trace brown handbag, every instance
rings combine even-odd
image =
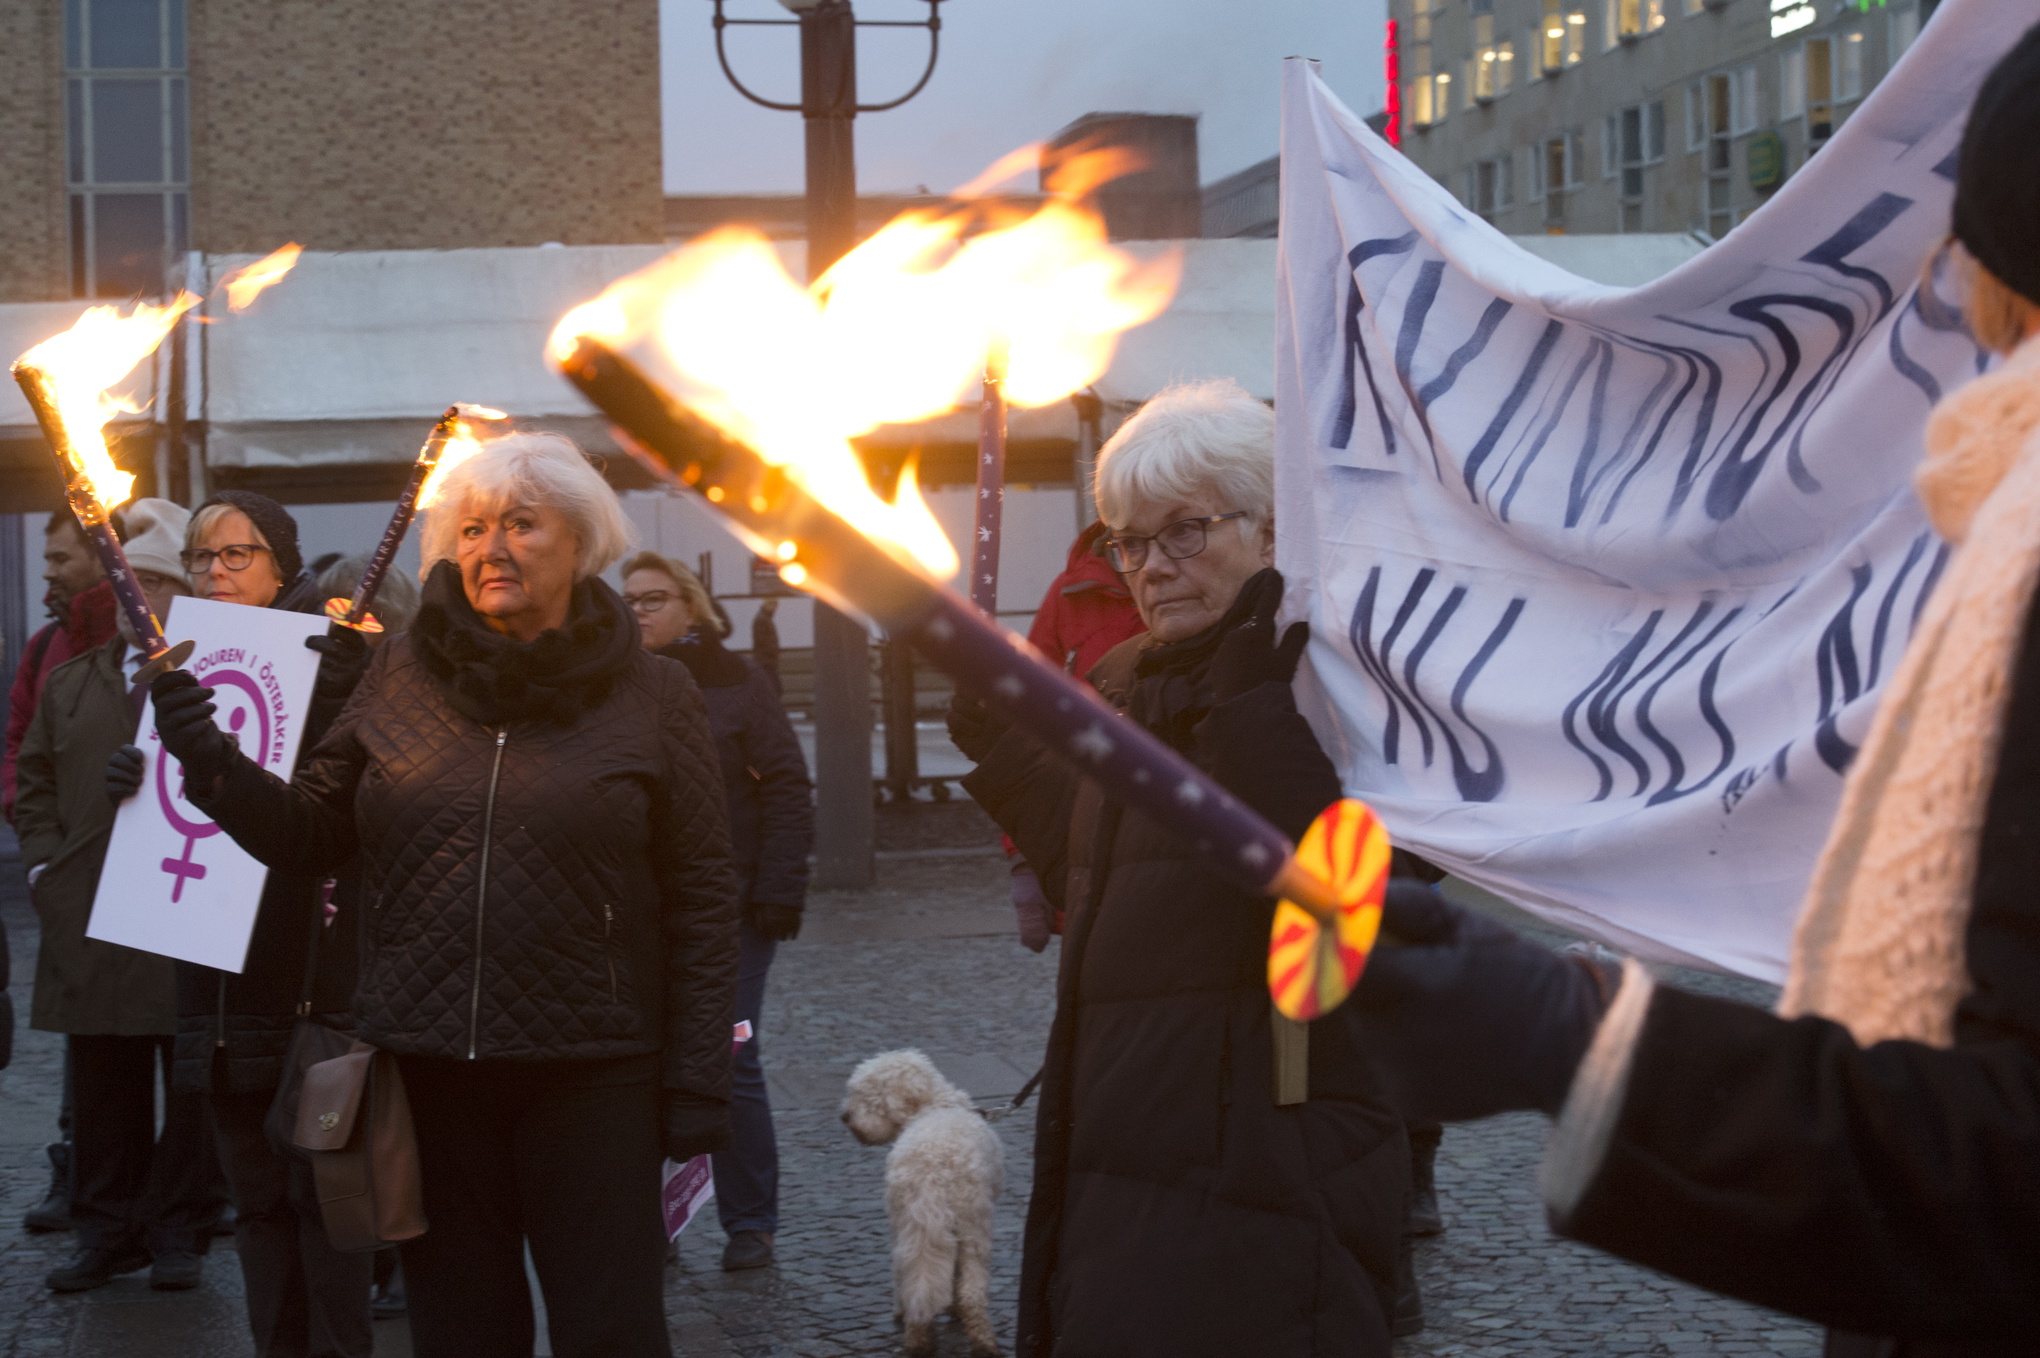
[[[317,1196],[330,1243],[341,1252],[369,1252],[421,1235],[426,1231],[418,1151],[406,1092],[393,1055],[357,1041],[346,1054],[309,1066],[303,1078],[293,1144],[310,1155]]]

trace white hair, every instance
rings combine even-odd
[[[1190,500],[1209,489],[1226,512],[1245,511],[1244,531],[1270,523],[1273,512],[1274,412],[1229,378],[1171,386],[1152,398],[1116,432],[1100,452],[1094,485],[1100,516],[1113,528],[1123,528],[1135,517],[1142,503]]]
[[[578,544],[577,582],[601,573],[630,549],[635,538],[616,496],[583,452],[564,435],[534,431],[518,433],[484,443],[480,450],[446,472],[435,502],[423,512],[421,532],[421,579],[440,560],[457,560],[459,524],[473,515],[495,515],[516,504],[548,508],[565,517]]]

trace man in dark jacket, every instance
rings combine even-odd
[[[20,747],[48,676],[58,666],[107,642],[115,635],[116,605],[97,558],[68,508],[53,512],[45,530],[45,604],[53,620],[26,642],[10,692],[4,760],[0,760],[0,807],[12,823],[14,813],[16,768]],[[116,511],[113,524],[124,537],[123,517]]]
[[[110,641],[115,634],[115,603],[97,559],[67,507],[53,512],[45,528],[45,604],[53,620],[26,641],[10,691],[4,757],[0,759],[0,809],[13,824],[18,754],[48,676],[56,667]],[[54,1172],[46,1199],[24,1215],[24,1224],[30,1231],[45,1232],[70,1229],[71,1159],[71,1126],[70,1081],[67,1073],[59,1116],[60,1139],[46,1148]],[[118,535],[126,533],[118,511],[111,518]]]
[[[56,669],[49,677],[20,752],[17,826],[42,933],[31,1023],[39,1029],[66,1033],[74,1111],[74,1217],[79,1233],[77,1254],[46,1278],[54,1291],[78,1291],[102,1285],[116,1275],[149,1266],[152,1286],[168,1291],[194,1287],[226,1194],[202,1098],[170,1088],[159,1134],[156,1109],[157,1066],[167,1076],[174,1021],[173,964],[166,958],[84,937],[115,816],[105,794],[104,769],[113,750],[132,735],[139,707],[131,675],[147,655],[123,635]],[[128,506],[129,522],[140,526],[127,543],[131,563],[159,615],[184,588],[177,556],[186,512],[166,502],[137,502]]]
[[[734,1271],[770,1265],[778,1219],[776,1142],[762,1063],[760,1015],[767,978],[777,945],[798,936],[805,899],[813,826],[811,786],[801,747],[767,674],[724,647],[728,624],[697,576],[677,562],[647,551],[625,564],[625,602],[632,605],[646,648],[686,665],[703,692],[719,757],[730,820],[733,860],[745,909],[741,928],[736,1017],[740,1029],[732,1061],[733,1146],[713,1157],[718,1216],[728,1238],[722,1267]]]

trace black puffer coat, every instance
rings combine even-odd
[[[743,902],[799,908],[805,904],[814,815],[810,781],[803,753],[771,679],[757,666],[724,648],[720,637],[699,626],[688,637],[657,652],[686,664],[703,693],[722,769],[727,799],[733,856]]]
[[[1165,1354],[1171,1358],[1387,1355],[1394,1268],[1409,1187],[1408,1150],[1400,1121],[1370,1082],[1341,1012],[1310,1026],[1308,1103],[1274,1105],[1271,1009],[1264,973],[1273,902],[1232,889],[1190,856],[1188,844],[1141,812],[1113,804],[1021,732],[1008,731],[965,785],[1013,837],[1068,920],[1037,1128],[1035,1175],[1022,1275],[1017,1351],[1024,1358]],[[1341,792],[1335,773],[1282,683],[1268,683],[1202,712],[1202,668],[1140,678],[1134,672],[1151,640],[1142,636],[1111,650],[1090,678],[1121,711],[1136,703],[1154,729],[1293,836]],[[1165,686],[1156,701],[1139,684]]]
[[[378,653],[355,695],[299,776],[287,786],[245,760],[193,798],[260,861],[307,876],[328,872],[360,849],[366,902],[362,966],[353,1008],[360,1037],[394,1053],[522,1061],[609,1058],[663,1051],[665,1088],[719,1102],[728,1098],[737,919],[719,771],[700,694],[684,667],[641,650],[634,621],[616,594],[598,580],[576,586],[569,625],[521,646],[479,626],[449,562],[429,579],[417,624]]]
[[[352,1026],[348,1011],[355,982],[359,912],[359,874],[351,863],[341,868],[331,898],[336,908],[328,920],[323,879],[275,870],[266,880],[242,971],[229,973],[183,961],[176,963],[177,1017],[175,1083],[182,1090],[203,1090],[212,1085],[215,1053],[225,1056],[223,1073],[230,1093],[256,1092],[276,1087],[304,988],[306,960],[313,959],[312,1016],[324,1025],[344,1030]],[[352,692],[357,674],[329,657],[321,662],[299,750],[299,768],[303,767]],[[302,574],[267,607],[290,612],[319,613],[324,605],[309,574]],[[316,953],[310,948],[318,928]]]

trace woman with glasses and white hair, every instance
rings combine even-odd
[[[359,1038],[396,1054],[417,1129],[428,1232],[403,1244],[413,1346],[424,1358],[526,1358],[535,1332],[524,1261],[527,1242],[547,1299],[552,1351],[564,1358],[664,1358],[671,1351],[664,1317],[660,1165],[726,1146],[737,918],[720,774],[701,696],[684,666],[646,653],[630,610],[597,575],[625,552],[630,534],[613,492],[570,440],[526,432],[491,442],[453,470],[422,524],[423,603],[411,629],[378,650],[352,702],[288,786],[245,759],[211,721],[210,691],[179,670],[153,685],[164,748],[183,763],[188,794],[245,848],[276,870],[325,874],[359,850],[368,905],[353,1016]]]
[[[964,785],[1016,841],[1066,919],[1059,1000],[1046,1054],[1022,1276],[1017,1351],[1025,1358],[1104,1353],[1168,1353],[1172,1358],[1389,1354],[1410,1167],[1401,1120],[1379,1095],[1339,1013],[1310,1025],[1308,1101],[1278,1107],[1265,962],[1273,905],[1214,878],[1172,828],[1111,800],[1024,732],[1005,728],[968,694],[952,707],[952,738],[978,765]],[[1276,639],[1282,583],[1273,563],[1273,413],[1231,382],[1210,382],[1161,392],[1101,451],[1096,483],[1106,560],[1124,576],[1149,631],[1110,650],[1088,678],[1115,707],[1183,753],[1293,837],[1342,794],[1336,773],[1294,705],[1289,686],[1307,636],[1300,623]]]

